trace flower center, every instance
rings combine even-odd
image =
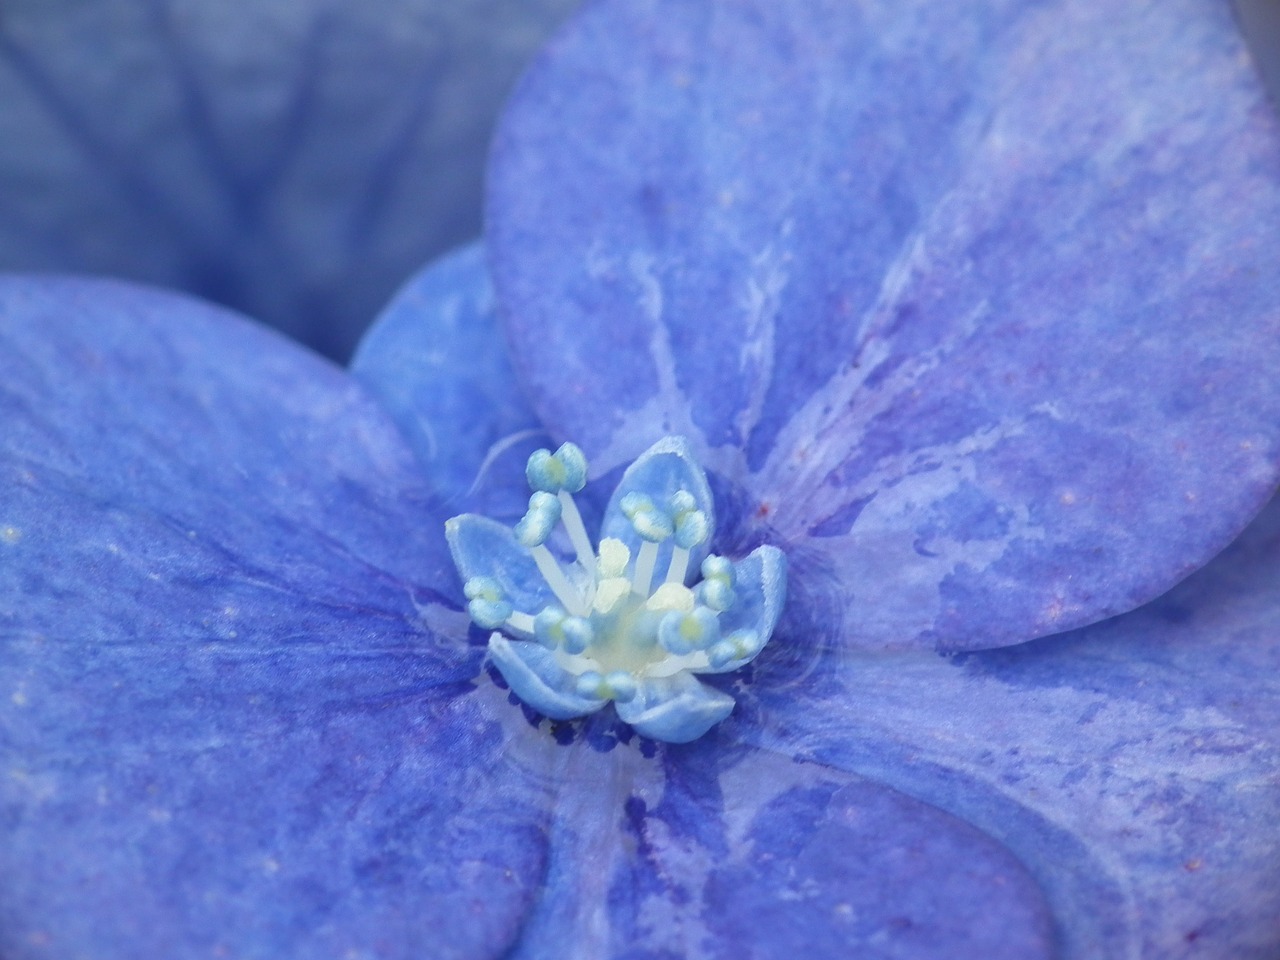
[[[605,511],[598,543],[589,538],[574,497],[586,483],[587,465],[581,450],[572,444],[530,456],[526,472],[533,491],[526,513],[513,529],[472,513],[453,517],[445,524],[451,552],[463,581],[471,619],[489,630],[488,659],[522,700],[552,720],[582,717],[612,705],[619,718],[645,737],[682,744],[700,736],[733,712],[734,699],[698,676],[739,670],[758,654],[774,630],[786,593],[786,558],[767,543],[736,561],[707,552],[714,533],[714,500],[706,476],[683,437],[666,437],[656,443],[626,469]]]
[[[493,578],[473,576],[464,584],[472,618],[482,626],[532,638],[553,653],[558,666],[573,677],[579,697],[630,702],[643,680],[670,677],[682,671],[701,672],[754,655],[762,644],[757,632],[741,629],[724,634],[719,620],[735,603],[733,563],[711,554],[700,565],[701,578],[689,586],[691,551],[704,544],[711,528],[707,515],[699,509],[695,491],[681,485],[661,502],[637,491],[623,496],[620,506],[640,545],[635,551],[618,538],[606,537],[593,549],[573,495],[585,486],[586,460],[578,446],[566,443],[553,454],[542,449],[529,458],[526,473],[533,491],[527,512],[514,529],[515,538],[528,552],[553,599],[537,610],[516,610]],[[560,526],[577,556],[569,565],[561,562],[545,544]],[[658,566],[665,551],[665,569],[659,578]]]

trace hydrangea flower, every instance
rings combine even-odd
[[[487,257],[473,247],[419,275],[379,320],[348,374],[222,310],[169,294],[108,282],[13,278],[0,285],[0,423],[0,825],[0,951],[6,956],[547,956],[1264,957],[1280,947],[1276,760],[1280,513],[1269,507],[1234,544],[1169,593],[1165,588],[1219,552],[1275,488],[1279,291],[1265,268],[1279,252],[1280,136],[1224,9],[1213,3],[956,5],[730,0],[702,5],[604,0],[575,20],[522,85],[499,135],[492,166]],[[470,618],[443,525],[464,510],[516,526],[529,506],[524,466],[531,449],[575,437],[592,463],[579,506],[587,530],[618,519],[592,492],[615,489],[649,443],[680,434],[706,473],[717,521],[707,549],[736,559],[769,544],[787,556],[788,598],[770,643],[743,669],[705,681],[737,700],[732,714],[689,745],[659,745],[601,711],[584,721],[552,723],[510,694]]]

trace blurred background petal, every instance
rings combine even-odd
[[[336,357],[345,357],[379,308],[421,263],[478,233],[480,185],[492,118],[519,68],[578,0],[131,0],[12,0],[0,8],[0,270],[103,272],[182,289],[240,309]]]
[[[432,487],[455,515],[467,510],[514,523],[525,512],[529,494],[524,468],[529,453],[550,442],[523,394],[513,372],[506,339],[497,320],[496,306],[481,243],[474,243],[428,265],[402,287],[363,337],[349,367],[354,376],[368,387],[394,419],[415,452]]]

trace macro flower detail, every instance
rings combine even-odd
[[[1280,501],[1217,553],[1272,495],[1280,477],[1280,131],[1221,0],[593,0],[547,50],[512,102],[490,168],[485,240],[423,270],[379,318],[347,372],[227,310],[119,281],[0,277],[0,955],[6,960],[896,957],[897,960],[1236,960],[1280,956]],[[473,616],[500,627],[517,612],[534,617],[532,637],[502,634],[513,651],[551,651],[537,631],[543,608],[516,588],[544,586],[543,639],[570,657],[596,642],[590,616],[576,616],[555,594],[528,547],[545,546],[570,584],[599,588],[581,573],[561,492],[581,509],[599,579],[631,597],[648,532],[655,593],[688,543],[685,585],[708,610],[667,629],[666,657],[750,602],[742,565],[760,543],[786,551],[787,596],[771,641],[742,673],[704,678],[736,699],[733,711],[686,745],[653,741],[602,708],[572,724],[517,709]],[[612,485],[653,439],[679,434],[700,463],[714,497],[640,481],[616,495]],[[511,550],[482,538],[484,563],[460,578],[447,519],[483,515]]]
[[[445,527],[474,623],[494,631],[487,646],[494,664],[522,700],[552,719],[582,718],[613,702],[620,718],[646,737],[681,744],[699,737],[733,710],[734,698],[699,682],[695,675],[732,672],[755,659],[771,635],[785,598],[786,560],[779,549],[763,544],[737,563],[708,551],[715,529],[713,499],[705,476],[682,437],[667,437],[650,448],[628,468],[607,507],[599,545],[593,548],[573,496],[585,486],[588,465],[580,448],[567,442],[554,453],[540,448],[529,457],[526,474],[534,491],[528,510],[513,530],[479,515],[467,514],[450,519]],[[560,523],[575,559],[564,565],[546,544]]]

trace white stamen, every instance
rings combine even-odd
[[[669,655],[665,658],[650,665],[644,672],[645,677],[655,679],[672,676],[684,670],[700,670],[709,667],[709,660],[705,652],[699,651],[682,656]]]
[[[630,551],[623,542],[614,538],[605,538],[600,541],[598,565],[600,580],[624,576],[626,566],[630,559]]]
[[[617,577],[601,580],[593,596],[593,609],[600,614],[607,614],[613,611],[617,606],[631,591],[631,583],[624,578]]]
[[[657,588],[645,603],[645,609],[656,612],[662,612],[675,610],[685,613],[692,613],[696,605],[696,599],[692,590],[682,584],[664,583]]]
[[[562,650],[555,650],[555,657],[557,664],[568,673],[578,676],[590,671],[595,671],[599,672],[602,668],[600,663],[594,658],[580,654],[575,655],[566,653]]]
[[[671,584],[683,584],[687,573],[690,554],[689,550],[674,544],[665,582]]]
[[[577,559],[589,577],[594,578],[596,558],[579,511],[573,497],[562,489],[557,495],[562,507],[561,519],[577,555]]]
[[[658,543],[647,540],[642,543],[636,559],[636,563],[633,575],[633,592],[643,597],[648,596],[657,559],[658,549]]]
[[[544,579],[566,611],[572,615],[582,617],[587,615],[589,608],[584,605],[582,597],[568,580],[555,558],[544,545],[533,546],[529,551]]]
[[[534,633],[534,617],[526,613],[515,611],[506,619],[506,625],[510,626],[513,630],[529,633]]]

